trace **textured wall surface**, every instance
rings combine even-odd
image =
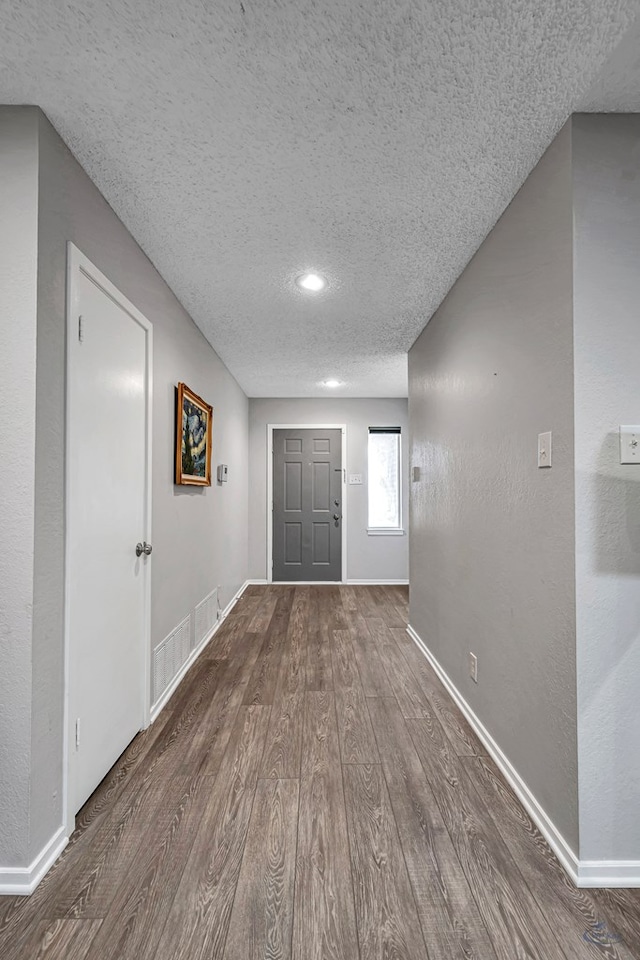
[[[421,466],[421,480],[411,484],[410,617],[413,625],[574,850],[578,844],[574,570],[571,143],[568,125],[539,163],[413,347],[409,355],[411,463]],[[553,468],[537,469],[537,434],[553,430]],[[478,656],[478,684],[469,677],[468,657],[471,650]]]
[[[318,380],[338,376],[350,396],[406,396],[406,351],[565,120],[638,9],[637,0],[381,0],[347,4],[338,0],[183,0],[179,2],[68,0],[57,3],[0,0],[0,102],[39,104],[250,396],[321,396]],[[292,284],[295,276],[310,267],[325,273],[332,283],[323,297],[304,298]],[[605,95],[597,106],[615,106]]]
[[[331,423],[347,425],[347,473],[362,473],[363,485],[347,485],[347,578],[352,579],[408,580],[408,536],[367,536],[367,450],[369,426],[400,426],[402,431],[403,477],[403,524],[406,532],[408,509],[408,438],[407,401],[400,399],[304,399],[300,400],[252,399],[250,403],[250,468],[249,535],[250,578],[261,579],[266,578],[267,508],[267,423]]]
[[[247,551],[247,430],[248,400],[166,285],[43,117],[40,135],[42,181],[40,227],[43,233],[41,248],[45,249],[40,276],[42,309],[54,315],[59,338],[64,336],[66,243],[70,239],[153,323],[154,348],[152,642],[159,642],[216,584],[221,586],[221,602],[225,605],[246,577]],[[218,462],[229,463],[230,479],[226,485],[203,488],[175,487],[173,482],[174,454],[175,385],[181,379],[214,406],[213,470]],[[59,381],[64,371],[51,369],[50,376]],[[57,390],[58,418],[61,414],[62,393]]]
[[[3,408],[3,489],[3,542],[12,546],[2,551],[2,674],[0,758],[0,866],[27,865],[61,824],[63,677],[64,435],[66,292],[66,242],[71,239],[154,324],[152,646],[157,643],[218,584],[224,606],[247,577],[248,403],[245,395],[39,110],[0,112],[0,148],[2,203],[3,326],[2,331],[3,388],[10,391]],[[175,488],[173,482],[175,383],[184,380],[214,406],[213,461],[229,463],[230,482],[204,489]],[[25,149],[21,138],[25,125],[30,138]],[[36,373],[36,268],[37,272],[37,378]],[[31,836],[25,831],[30,807]]]
[[[578,116],[573,119],[575,231],[575,427],[578,686],[581,858],[640,860],[640,694],[640,466],[619,464],[618,425],[640,423],[639,323],[640,283],[637,254],[640,249],[640,116]]]
[[[0,450],[0,528],[2,535],[0,560],[0,867],[25,865],[29,854],[29,781],[31,722],[31,643],[33,604],[34,507],[34,472],[36,441],[35,411],[36,393],[36,302],[38,171],[36,111],[0,110]]]

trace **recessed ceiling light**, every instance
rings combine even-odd
[[[341,382],[335,379],[330,379],[323,381],[323,385],[330,388],[336,388],[340,386]]]
[[[319,292],[326,286],[327,282],[325,278],[315,273],[310,272],[299,276],[296,280],[297,285],[303,290],[310,292]]]

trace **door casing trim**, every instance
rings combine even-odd
[[[333,429],[341,431],[342,441],[342,520],[341,543],[341,581],[330,581],[346,583],[347,565],[347,495],[346,474],[347,452],[347,424],[304,423],[267,424],[267,570],[267,583],[273,582],[273,442],[273,431],[281,429]]]
[[[65,361],[66,380],[65,451],[65,538],[64,637],[63,784],[62,812],[64,832],[68,838],[76,826],[70,788],[70,749],[71,735],[70,698],[70,637],[69,632],[71,593],[69,578],[70,564],[70,467],[75,451],[72,441],[73,410],[71,402],[71,388],[73,372],[70,345],[77,333],[79,288],[79,279],[82,273],[87,277],[130,316],[145,332],[146,362],[146,407],[145,470],[146,474],[144,516],[145,531],[142,538],[152,543],[152,415],[153,393],[153,328],[151,323],[118,289],[70,240],[67,244],[67,279],[66,294],[67,349]],[[143,566],[144,588],[144,623],[142,639],[142,730],[150,724],[151,598],[151,564],[147,561]]]

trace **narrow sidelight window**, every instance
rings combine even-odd
[[[400,530],[401,524],[401,427],[370,427],[368,439],[368,528],[375,530]]]

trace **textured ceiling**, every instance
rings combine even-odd
[[[595,79],[604,61],[640,9],[640,0],[290,0],[23,0],[18,4],[0,0],[0,102],[39,104],[250,396],[314,396],[329,392],[317,382],[335,376],[346,384],[331,395],[406,396],[406,351],[563,122],[591,86],[589,109],[615,109],[616,78]],[[323,295],[303,295],[294,285],[295,277],[309,267],[325,274],[331,283]]]

